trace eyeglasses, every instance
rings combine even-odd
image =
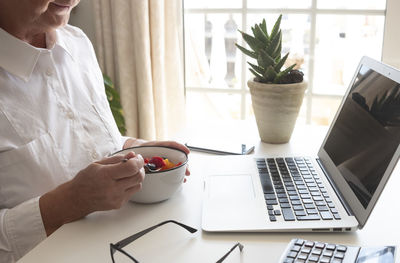
[[[167,220],[137,233],[130,236],[114,244],[110,242],[110,252],[112,260],[113,263],[115,263],[114,255],[116,251],[118,251],[126,256],[134,262],[139,263],[139,261],[132,256],[130,254],[123,250],[124,247],[136,240],[144,235],[161,226],[168,223],[173,223],[177,225],[182,227],[191,233],[194,233],[198,230],[196,229],[179,222],[172,220]],[[219,263],[223,262],[236,247],[239,247],[241,253],[241,250],[242,252],[244,246],[238,242],[224,255],[215,263]]]

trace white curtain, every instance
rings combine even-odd
[[[181,0],[94,0],[96,36],[96,50],[99,62],[103,72],[110,76],[119,88],[124,111],[128,135],[145,139],[168,139],[175,135],[183,126],[185,122],[185,113],[183,75],[182,10]]]

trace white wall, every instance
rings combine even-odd
[[[76,26],[82,29],[87,35],[92,42],[95,47],[95,33],[94,14],[93,10],[92,3],[93,0],[81,0],[80,4],[72,11],[71,16],[69,22],[69,24]]]
[[[400,69],[400,9],[400,0],[387,0],[387,6],[385,27],[382,60],[386,63]]]

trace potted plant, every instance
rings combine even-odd
[[[260,23],[251,28],[253,36],[239,30],[243,38],[251,49],[251,51],[237,44],[236,45],[244,54],[256,60],[257,65],[249,62],[250,67],[249,69],[255,77],[249,80],[248,83],[252,100],[252,104],[261,140],[268,143],[285,143],[289,141],[302,103],[307,84],[303,79],[303,73],[295,68],[296,64],[284,68],[284,65],[289,55],[289,53],[281,57],[282,43],[282,34],[280,27],[282,16],[281,14],[276,21],[269,35],[265,19]]]
[[[107,99],[109,103],[113,116],[119,130],[122,135],[126,135],[126,130],[127,132],[124,115],[120,99],[120,96],[118,92],[115,88],[113,83],[110,77],[104,74],[103,75],[103,80],[105,88]]]

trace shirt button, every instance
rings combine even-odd
[[[74,115],[73,111],[69,110],[67,113],[68,118],[70,119],[74,119]]]
[[[46,75],[48,76],[52,76],[53,74],[53,70],[50,68],[49,67],[46,71]]]

